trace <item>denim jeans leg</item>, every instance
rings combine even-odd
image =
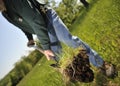
[[[61,55],[62,51],[62,47],[59,40],[58,39],[54,30],[53,26],[48,22],[48,33],[50,40],[51,46],[50,46],[52,51],[53,51],[56,56],[56,59],[59,60],[59,55]]]
[[[91,62],[94,66],[99,67],[101,67],[102,66],[104,61],[103,60],[101,56],[99,55],[98,54],[96,51],[91,48],[90,47],[90,46],[81,40],[80,40],[82,44],[82,46],[87,50],[87,54],[89,57],[90,64]]]
[[[76,36],[72,36],[70,32],[69,32],[67,28],[57,14],[53,9],[48,9],[47,14],[46,14],[50,23],[53,25],[56,35],[58,39],[59,40],[69,46],[75,48],[79,47],[81,44],[87,51],[87,53],[89,57],[89,61],[95,66],[98,67],[102,66],[103,62],[103,59],[92,49],[85,43],[80,39]]]
[[[53,26],[56,33],[56,36],[59,38],[57,39],[66,44],[67,44],[67,45],[72,47],[75,48],[80,46],[80,44],[76,42],[79,42],[79,40],[77,36],[72,36],[65,25],[64,24],[61,20],[57,15],[55,11],[51,9],[50,8],[47,12],[47,16],[49,19],[49,21]]]

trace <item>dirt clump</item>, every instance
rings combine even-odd
[[[68,78],[69,76],[69,80],[73,82],[73,81],[86,82],[84,83],[92,82],[94,78],[94,74],[92,70],[91,71],[90,66],[89,59],[86,53],[86,50],[80,50],[78,54],[75,56],[74,57],[72,63],[71,63],[64,69],[64,73]]]

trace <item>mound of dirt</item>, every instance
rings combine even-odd
[[[90,69],[90,65],[88,57],[86,53],[86,50],[80,50],[78,54],[75,56],[74,57],[72,63],[71,63],[64,69],[64,73],[68,78],[69,76],[69,80],[72,81],[76,81],[88,83],[88,82],[92,82],[94,78],[94,74],[92,70]]]

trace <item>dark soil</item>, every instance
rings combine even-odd
[[[74,57],[72,63],[68,65],[64,71],[65,74],[68,78],[69,76],[70,81],[71,81],[74,82],[72,81],[86,82],[84,83],[92,82],[94,78],[94,74],[92,70],[90,69],[90,65],[88,57],[85,50],[80,50],[78,54],[75,56]]]

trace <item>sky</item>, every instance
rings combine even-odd
[[[28,41],[26,37],[22,31],[21,30],[10,23],[3,17],[1,13],[0,14],[0,79],[1,79],[7,74],[14,68],[14,64],[20,60],[22,56],[27,55],[28,53],[31,49],[26,46]],[[56,2],[60,2],[62,0],[55,0]]]
[[[0,79],[10,71],[14,66],[15,62],[19,61],[20,60],[20,56],[21,58],[23,55],[27,55],[25,54],[31,49],[26,46],[28,40],[27,39],[23,32],[19,29],[11,24],[0,14]]]

